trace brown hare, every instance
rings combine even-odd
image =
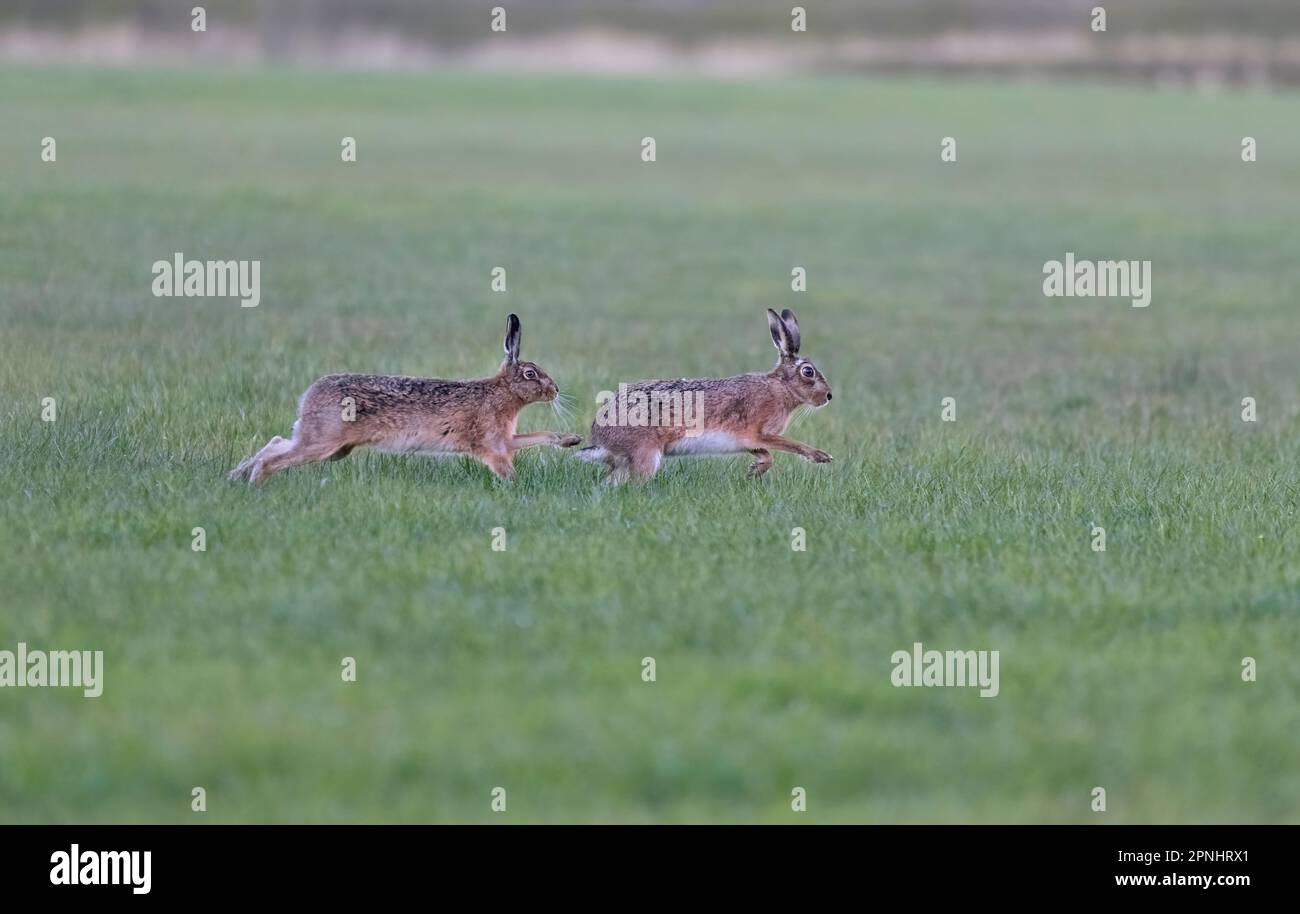
[[[516,315],[509,314],[504,342],[506,357],[496,375],[482,379],[448,380],[393,376],[342,374],[321,377],[302,394],[291,440],[275,436],[262,449],[232,470],[229,477],[257,484],[271,474],[298,464],[343,458],[356,447],[372,446],[382,451],[471,456],[486,464],[499,478],[513,477],[513,452],[537,445],[572,447],[582,440],[575,435],[552,432],[516,433],[517,414],[528,404],[555,400],[559,392],[553,380],[535,363],[519,360],[521,324]]]
[[[627,400],[660,405],[657,421],[647,421],[644,410],[636,416],[599,414],[592,427],[591,445],[575,453],[584,460],[604,462],[610,481],[653,477],[665,456],[748,453],[756,458],[749,468],[750,477],[760,477],[772,467],[772,450],[790,451],[818,464],[832,461],[831,455],[783,436],[799,407],[820,408],[833,398],[827,379],[812,362],[799,356],[800,330],[794,314],[787,308],[780,316],[768,308],[768,326],[779,355],[776,366],[767,374],[753,373],[724,378],[640,381],[626,386]],[[693,403],[698,421],[693,429],[684,419],[689,417]]]

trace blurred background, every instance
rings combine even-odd
[[[1095,35],[1090,27],[1095,0],[808,0],[808,31],[790,42],[790,3],[746,0],[534,0],[506,3],[507,31],[493,34],[488,25],[493,4],[482,0],[221,0],[205,4],[209,35],[200,45],[189,40],[192,0],[8,0],[0,5],[0,59],[135,63],[199,60],[215,63],[296,62],[365,68],[458,65],[597,72],[753,74],[783,71],[844,71],[1090,75],[1121,79],[1169,82],[1276,84],[1300,82],[1300,4],[1292,0],[1130,0],[1106,5],[1108,31]]]

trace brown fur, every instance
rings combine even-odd
[[[257,453],[232,470],[229,477],[257,484],[269,475],[295,465],[344,458],[353,448],[369,446],[388,451],[474,456],[501,478],[514,476],[512,456],[519,449],[540,445],[571,447],[581,442],[579,436],[550,432],[516,434],[517,415],[528,404],[555,400],[559,388],[537,364],[518,360],[520,329],[517,316],[511,314],[507,320],[506,358],[497,374],[485,379],[458,380],[350,374],[327,375],[314,382],[302,396],[291,441],[275,436]]]
[[[756,457],[749,470],[750,477],[760,477],[772,467],[774,450],[789,451],[816,463],[831,462],[831,455],[784,436],[798,406],[821,407],[833,397],[828,382],[815,365],[799,356],[800,334],[794,314],[787,309],[780,316],[768,309],[769,327],[779,355],[776,366],[766,374],[754,373],[724,378],[641,381],[628,386],[629,396],[632,391],[703,394],[703,433],[693,439],[680,421],[652,426],[629,426],[592,423],[591,445],[578,453],[585,459],[604,462],[610,481],[653,477],[663,457],[699,453],[749,453]],[[805,365],[811,369],[811,376],[804,375]]]

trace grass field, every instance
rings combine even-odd
[[[1292,822],[1300,820],[1300,316],[1300,98],[1119,88],[907,81],[649,82],[494,76],[5,69],[0,75],[0,648],[103,649],[106,690],[94,701],[71,689],[0,689],[0,821]],[[224,472],[272,435],[289,433],[299,392],[320,373],[348,370],[465,377],[495,370],[506,312],[523,318],[523,355],[545,366],[579,407],[570,428],[585,435],[599,390],[640,377],[728,374],[771,366],[764,307],[792,307],[837,396],[791,433],[837,457],[826,467],[782,455],[764,480],[745,479],[746,458],[672,462],[646,487],[601,487],[596,468],[557,451],[523,453],[516,483],[500,485],[477,463],[367,454],[280,474],[258,491],[225,482]],[[918,640],[931,649],[999,649],[1002,693],[891,687],[891,653]],[[150,265],[178,251],[199,259],[261,259],[262,302],[152,297]],[[1042,265],[1065,255],[1152,260],[1154,302],[1042,296]],[[533,406],[520,427],[561,428],[546,407]],[[340,162],[340,137],[357,137],[358,163]],[[207,788],[207,815],[190,812],[191,787]],[[957,138],[958,162],[939,162],[941,137]],[[790,292],[791,267],[807,267],[808,292]],[[508,293],[489,291],[492,267],[508,269]],[[39,161],[41,137],[57,138],[57,163]],[[1091,523],[1106,527],[1107,552],[1090,550]],[[1258,138],[1259,162],[1240,161],[1245,135]],[[57,398],[57,422],[40,422],[41,398]],[[1240,421],[1244,396],[1257,398],[1259,422]],[[792,787],[808,790],[808,812],[790,811]],[[507,812],[489,811],[494,786],[508,789]],[[1092,787],[1108,790],[1106,814],[1090,811]],[[341,681],[342,657],[357,658],[358,682]],[[957,422],[939,421],[944,396],[957,398]],[[806,528],[807,552],[790,550],[791,527]],[[489,549],[494,526],[507,528],[507,552]],[[639,159],[645,135],[657,138],[657,162]],[[1244,656],[1258,660],[1258,682],[1241,681]],[[190,551],[193,527],[207,529],[207,552]],[[657,660],[657,682],[640,679],[645,656]]]

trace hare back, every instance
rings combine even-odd
[[[620,452],[649,445],[670,455],[732,453],[755,446],[753,442],[763,434],[782,434],[789,422],[793,409],[778,382],[763,374],[749,374],[725,378],[640,381],[620,387],[612,407],[599,413],[592,427],[591,444]]]
[[[342,374],[323,377],[310,386],[301,399],[298,426],[308,433],[336,438],[353,445],[372,445],[383,450],[434,453],[465,453],[480,450],[486,438],[497,437],[495,426],[493,404],[494,387],[489,382],[374,375]]]

